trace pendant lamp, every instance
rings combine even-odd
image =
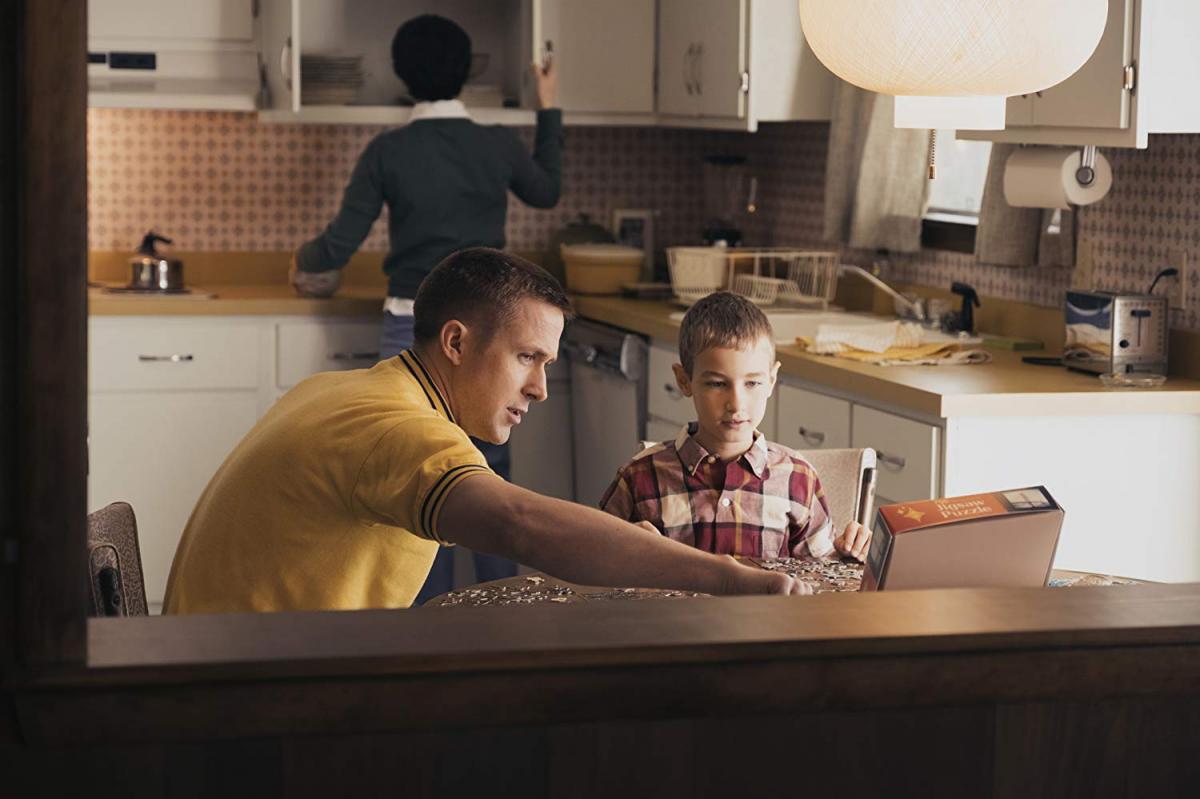
[[[807,42],[820,61],[843,80],[871,91],[895,96],[895,126],[907,128],[1003,129],[1007,97],[1042,90],[1065,80],[1088,60],[1101,38],[1108,14],[1109,0],[798,0],[802,30]]]

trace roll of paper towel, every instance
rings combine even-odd
[[[1076,178],[1076,171],[1081,165],[1082,154],[1080,149],[1043,147],[1027,147],[1016,150],[1008,158],[1005,165],[1003,188],[1006,201],[1012,207],[1053,208],[1068,209],[1073,205],[1087,205],[1102,199],[1110,190],[1112,182],[1111,167],[1103,154],[1097,152],[1094,165],[1095,177],[1091,185],[1081,186]]]

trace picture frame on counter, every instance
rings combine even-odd
[[[614,209],[612,221],[612,233],[618,243],[642,249],[644,253],[644,260],[641,279],[646,282],[654,280],[655,264],[655,219],[659,212],[654,209]]]

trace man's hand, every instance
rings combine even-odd
[[[331,270],[320,272],[305,272],[298,269],[293,254],[288,275],[288,281],[299,296],[310,298],[326,298],[332,296],[340,286],[341,275],[340,270]]]
[[[836,537],[834,541],[835,550],[840,554],[854,558],[860,561],[864,561],[868,551],[872,533],[871,529],[856,522],[849,522],[840,536]]]
[[[535,63],[530,67],[536,81],[539,109],[546,109],[554,107],[558,80],[556,64],[552,54],[547,53],[541,65]]]
[[[729,594],[771,594],[794,595],[810,595],[814,592],[810,585],[785,573],[762,569],[756,566],[748,566],[735,562],[737,571],[733,573],[732,583],[724,593]]]

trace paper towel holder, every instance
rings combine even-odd
[[[1076,181],[1080,186],[1085,187],[1092,185],[1096,179],[1096,172],[1095,168],[1096,158],[1098,148],[1094,145],[1086,145],[1082,148],[1080,165],[1075,172],[1075,177]]]

